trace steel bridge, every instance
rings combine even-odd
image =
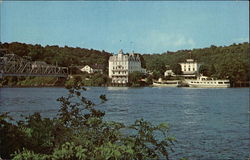
[[[0,50],[0,78],[8,76],[41,76],[46,77],[50,76],[55,77],[67,77],[68,75],[68,68],[66,67],[59,67],[55,65],[46,64],[45,62],[39,61],[32,61],[27,59],[29,58],[21,57],[15,54],[9,53],[5,50]]]

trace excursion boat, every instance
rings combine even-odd
[[[229,88],[230,86],[230,81],[226,79],[223,80],[215,79],[204,76],[200,75],[202,76],[197,77],[197,79],[186,79],[185,81],[188,83],[189,87],[204,88]]]
[[[157,81],[153,82],[153,86],[164,87],[179,87],[181,84],[181,82],[177,80],[169,80],[167,81]]]

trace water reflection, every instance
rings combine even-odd
[[[128,87],[107,87],[107,90],[114,91],[116,91],[119,90],[117,91],[122,90],[128,90],[130,88]]]

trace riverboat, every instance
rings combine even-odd
[[[180,87],[181,85],[180,81],[176,80],[169,80],[167,81],[157,81],[153,82],[153,86],[162,87]]]
[[[230,86],[230,81],[226,79],[222,80],[218,79],[215,79],[201,75],[202,76],[197,77],[197,79],[187,79],[185,80],[189,86],[189,87],[202,88],[229,88]]]

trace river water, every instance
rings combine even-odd
[[[249,118],[250,114],[249,103],[249,88],[206,89],[180,88],[153,88],[147,87],[143,88],[109,87],[88,87],[85,96],[97,103],[100,94],[105,94],[108,100],[101,108],[105,111],[108,120],[114,120],[128,124],[132,123],[137,119],[143,118],[155,124],[162,122],[168,122],[171,128],[170,134],[176,136],[177,142],[174,147],[175,152],[170,154],[170,159],[177,159],[182,157],[186,157],[190,159],[219,160],[229,159],[244,160],[250,157],[250,141]],[[0,112],[9,112],[16,117],[21,114],[25,115],[40,111],[43,116],[52,117],[56,115],[59,108],[59,104],[56,100],[56,98],[67,95],[67,90],[63,88],[0,88]]]

